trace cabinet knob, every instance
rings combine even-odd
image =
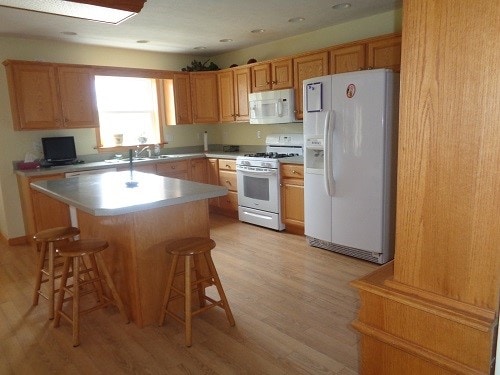
[[[277,84],[277,81],[271,81],[272,84]]]
[[[294,174],[296,174],[298,173],[294,170],[292,170],[293,175]]]
[[[171,169],[175,169],[176,167],[175,166],[171,166]]]

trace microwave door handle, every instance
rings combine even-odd
[[[279,118],[283,116],[283,103],[282,99],[278,99],[278,101],[276,103],[276,112]]]

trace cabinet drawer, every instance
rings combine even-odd
[[[163,163],[158,163],[156,166],[156,174],[164,176],[169,176],[173,174],[171,173],[177,173],[186,172],[186,176],[187,176],[188,166],[188,160],[184,160],[180,161]]]
[[[237,191],[237,181],[236,172],[222,170],[220,171],[219,172],[219,182],[221,186],[224,186],[228,188],[228,190],[233,191]]]
[[[219,159],[219,170],[223,170],[236,171],[236,160],[228,159]]]
[[[219,197],[219,207],[225,210],[233,211],[237,211],[238,209],[238,197],[237,192],[229,191],[227,195],[225,196]]]
[[[304,169],[303,165],[293,164],[281,164],[281,177],[284,178],[292,178],[303,179],[304,177]]]

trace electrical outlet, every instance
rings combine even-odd
[[[38,157],[40,157],[41,156],[43,152],[42,145],[40,141],[33,141],[32,145],[34,153],[35,152],[37,156]]]
[[[257,138],[260,139],[261,139],[261,132],[259,129],[257,132]]]

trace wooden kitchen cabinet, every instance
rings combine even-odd
[[[235,111],[234,88],[234,79],[232,70],[228,69],[217,73],[218,91],[218,99],[220,122],[235,122]]]
[[[189,124],[193,123],[191,98],[190,77],[189,73],[174,73],[173,78],[173,87],[175,108],[175,112],[176,124]]]
[[[99,127],[93,70],[89,67],[32,62],[6,60],[4,64],[6,68],[14,127],[17,130],[31,130],[65,128],[76,128]]]
[[[401,35],[397,34],[392,34],[382,37],[372,38],[365,40],[334,47],[329,50],[329,73],[334,74],[369,69],[387,68],[397,72],[400,72],[401,48]]]
[[[287,231],[299,234],[304,234],[304,168],[302,165],[292,164],[280,164],[281,179],[280,184],[282,219]]]
[[[237,68],[233,70],[234,76],[234,81],[233,86],[234,90],[235,120],[238,121],[248,121],[250,117],[249,100],[248,96],[250,92],[250,68]]]
[[[160,175],[160,176],[176,178],[187,180],[188,178],[188,164],[189,160],[181,160],[177,161],[157,163],[156,166],[156,174]]]
[[[288,88],[293,88],[293,65],[291,57],[284,59],[280,59],[269,62],[257,64],[251,67],[251,92],[257,92],[271,90],[276,90]]]
[[[218,85],[218,97],[220,122],[249,121],[249,101],[248,96],[250,88],[250,68],[242,68],[240,69],[233,69],[222,71],[217,73]]]
[[[328,74],[328,52],[324,51],[325,52],[319,52],[298,57],[293,59],[294,65],[294,79],[295,101],[296,119],[303,119],[303,91],[302,89],[303,81],[310,78],[322,76]]]
[[[222,209],[223,213],[229,214],[231,216],[237,216],[238,210],[237,180],[236,171],[236,161],[231,159],[219,159],[219,185],[224,186],[229,190],[227,196],[219,197],[219,207]]]
[[[401,35],[393,35],[393,36],[377,39],[367,43],[367,61],[366,65],[368,69],[388,68],[396,72],[400,72],[401,58]]]
[[[65,174],[58,173],[48,175],[28,177],[17,175],[18,186],[19,190],[23,217],[27,239],[31,241],[34,234],[41,230],[59,226],[69,226],[71,222],[69,214],[69,210],[67,205],[49,198],[45,195],[36,191],[30,187],[30,183],[35,181],[57,179],[63,179]]]
[[[195,182],[206,183],[208,182],[207,169],[207,158],[198,158],[196,159],[190,159],[189,162],[188,179]]]
[[[207,179],[208,184],[217,185],[219,185],[219,168],[218,159],[214,158],[210,158],[208,159],[207,160]],[[218,207],[219,205],[219,198],[217,197],[209,199],[209,205],[212,207]]]
[[[191,97],[192,109],[193,123],[216,123],[219,121],[218,104],[217,73],[213,72],[196,72],[194,73],[190,73],[190,77]]]
[[[365,44],[358,44],[342,47],[334,48],[329,51],[329,61],[330,65],[329,70],[329,74],[333,74],[356,71],[365,69],[366,63],[365,64],[366,57],[365,48]]]

